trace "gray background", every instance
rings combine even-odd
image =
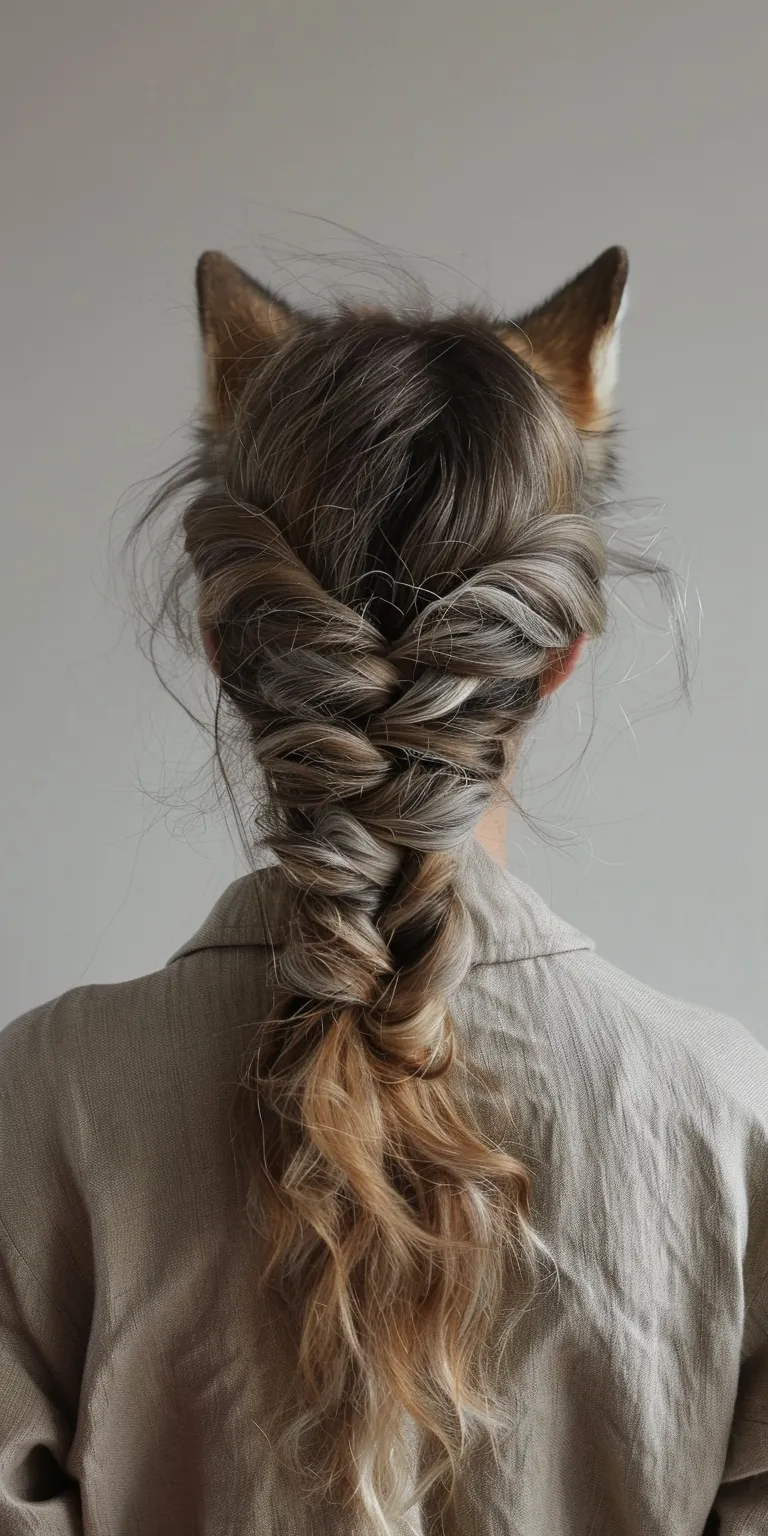
[[[759,2],[519,3],[443,0],[183,4],[178,0],[5,2],[0,97],[2,160],[2,629],[3,1017],[82,981],[118,979],[157,966],[200,919],[241,862],[198,778],[205,750],[136,654],[110,561],[110,521],[113,543],[142,504],[143,490],[126,491],[179,456],[199,385],[191,274],[199,250],[214,245],[286,284],[285,245],[348,252],[350,239],[304,215],[334,219],[412,258],[442,299],[486,293],[509,309],[535,300],[615,240],[627,244],[633,264],[621,393],[627,492],[639,530],[666,528],[661,547],[689,582],[688,614],[697,657],[693,712],[668,704],[676,680],[657,605],[643,600],[634,626],[618,604],[616,632],[553,706],[521,778],[522,799],[538,823],[516,825],[511,864],[619,964],[664,989],[731,1011],[766,1039],[766,723],[762,618],[766,562],[765,441],[767,13]],[[291,258],[292,277],[322,293],[323,272]]]

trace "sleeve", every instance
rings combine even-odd
[[[0,1223],[0,1530],[4,1536],[82,1536],[78,1486],[65,1470],[74,1432],[76,1412],[65,1371],[59,1369],[62,1354],[78,1352],[66,1322],[54,1312],[39,1283],[18,1252],[5,1226]]]
[[[78,1403],[92,1304],[88,1278],[87,1223],[77,1170],[77,1142],[68,1119],[68,1043],[56,1003],[25,1016],[0,1032],[0,1531],[3,1536],[82,1536],[79,1486],[67,1468],[77,1426]]]
[[[723,1478],[705,1536],[764,1536],[768,1529],[768,1274],[748,1303],[743,1356]],[[757,1251],[766,1253],[762,1241]]]

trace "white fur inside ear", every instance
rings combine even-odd
[[[601,413],[606,413],[611,410],[619,374],[620,328],[626,312],[628,299],[628,291],[625,287],[613,327],[601,337],[595,350],[594,361],[594,391],[596,403]]]

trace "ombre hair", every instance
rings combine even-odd
[[[278,1418],[283,1443],[313,1493],[362,1506],[374,1530],[385,1534],[427,1488],[450,1485],[467,1445],[505,1423],[505,1408],[494,1397],[492,1363],[500,1338],[535,1284],[537,1244],[529,1219],[529,1176],[519,1159],[484,1130],[472,1105],[470,1065],[455,1039],[450,1006],[472,959],[459,876],[461,852],[483,813],[501,798],[521,739],[540,706],[542,678],[581,636],[599,636],[605,622],[606,545],[595,511],[610,463],[606,383],[626,268],[624,253],[614,249],[518,325],[500,325],[473,312],[435,318],[343,309],[321,319],[294,314],[222,256],[207,254],[197,272],[208,369],[208,411],[195,458],[154,502],[183,491],[185,561],[166,597],[169,613],[191,575],[199,617],[214,659],[222,708],[243,724],[266,791],[261,829],[292,890],[289,941],[276,955],[277,1000],[245,1059],[232,1116],[248,1183],[248,1210],[263,1239],[264,1269],[254,1280],[281,1298],[296,1335],[295,1375]]]

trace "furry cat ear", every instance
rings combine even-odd
[[[556,392],[575,425],[586,434],[600,434],[608,426],[618,374],[619,327],[625,305],[628,259],[623,247],[611,247],[539,306],[498,328],[506,345],[526,362]],[[599,444],[592,444],[592,458]]]
[[[284,339],[298,323],[298,318],[291,309],[222,253],[208,250],[199,258],[196,271],[198,310],[204,349],[206,377],[206,406],[212,425],[225,426],[231,421],[247,380],[279,340]]]

